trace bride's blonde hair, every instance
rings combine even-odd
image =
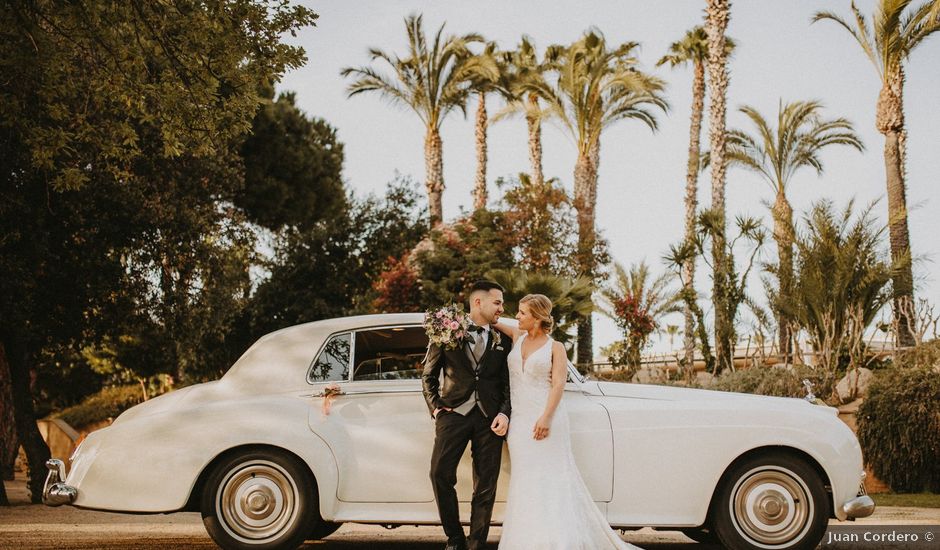
[[[540,294],[528,294],[520,300],[519,305],[527,304],[531,315],[537,319],[540,323],[541,328],[549,335],[552,331],[554,323],[551,313],[553,305],[550,299],[544,295]]]

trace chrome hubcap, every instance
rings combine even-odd
[[[256,543],[275,538],[281,534],[294,523],[297,513],[298,489],[292,479],[279,465],[266,461],[258,461],[239,465],[228,473],[220,485],[216,501],[218,515],[224,528],[234,537],[240,540]]]
[[[810,525],[809,520],[814,512],[812,500],[808,488],[800,478],[788,470],[772,466],[765,466],[751,471],[740,478],[733,491],[732,508],[732,515],[739,530],[744,536],[761,545],[774,546],[789,542],[803,535]]]

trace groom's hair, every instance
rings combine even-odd
[[[502,286],[495,282],[487,280],[477,280],[472,286],[470,290],[470,295],[471,297],[479,291],[488,292],[495,289],[501,292],[506,292]]]

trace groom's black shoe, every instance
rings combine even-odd
[[[467,542],[466,538],[461,538],[453,540],[449,540],[445,547],[445,550],[468,550]]]

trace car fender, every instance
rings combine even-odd
[[[318,484],[321,514],[327,519],[335,508],[337,471],[333,456],[326,444],[307,428],[307,414],[311,404],[308,391],[250,397],[234,400],[210,400],[188,399],[184,406],[150,415],[137,415],[89,435],[74,455],[67,483],[79,490],[74,504],[79,507],[122,512],[170,512],[184,509],[200,476],[216,457],[233,448],[249,445],[266,445],[283,449],[298,456],[312,471]]]

